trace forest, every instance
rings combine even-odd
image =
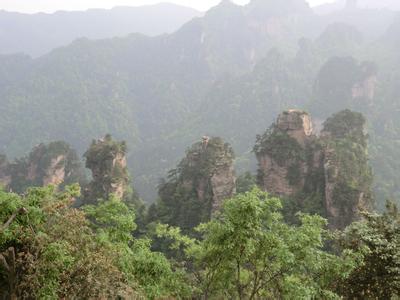
[[[304,0],[253,0],[243,6],[224,0],[203,14],[193,9],[166,4],[132,9],[125,8],[64,14],[29,15],[0,12],[0,26],[25,27],[0,36],[0,92],[0,299],[399,299],[400,295],[400,149],[400,91],[400,14],[395,3],[383,7],[371,0],[343,1],[312,7]],[[82,26],[82,39],[75,35],[72,25],[86,19],[100,21],[110,31]],[[159,19],[156,27],[150,26],[155,17]],[[176,16],[170,20],[165,13]]]

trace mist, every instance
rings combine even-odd
[[[173,1],[169,3],[154,1],[44,1],[2,0],[0,10],[0,299],[398,299],[400,295],[400,185],[398,180],[400,173],[400,4],[398,0],[348,0],[326,1],[287,0],[215,1]]]

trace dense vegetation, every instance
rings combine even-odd
[[[66,142],[58,141],[47,144],[40,144],[34,147],[28,155],[24,157],[15,159],[14,161],[9,162],[5,156],[2,157],[0,174],[1,172],[0,181],[5,185],[4,187],[17,193],[21,193],[25,192],[27,188],[34,186],[41,186],[50,184],[54,184],[58,185],[62,188],[67,185],[75,183],[85,184],[85,176],[80,159],[76,152]]]
[[[147,238],[135,238],[131,235],[135,229],[135,213],[118,199],[113,197],[94,206],[88,206],[79,211],[72,207],[75,197],[79,196],[79,186],[68,186],[64,192],[58,193],[52,187],[31,189],[25,196],[0,192],[0,292],[2,297],[9,298],[102,298],[183,298],[187,297],[204,298],[267,299],[285,298],[294,299],[337,299],[341,296],[372,299],[379,297],[389,298],[399,293],[398,277],[399,273],[399,216],[393,204],[385,215],[367,214],[365,221],[354,224],[338,238],[340,248],[334,252],[326,251],[326,242],[337,239],[325,229],[326,221],[319,216],[299,215],[301,225],[295,226],[287,225],[282,218],[280,201],[256,189],[227,200],[219,214],[212,220],[197,227],[199,239],[190,238],[181,234],[178,228],[160,224],[156,229],[156,236],[170,242],[170,260],[164,255],[151,250],[151,240]]]
[[[360,10],[353,7],[321,17],[317,16],[303,0],[254,0],[242,7],[225,0],[200,18],[193,19],[173,34],[150,37],[134,34],[124,38],[94,41],[83,39],[36,59],[18,55],[0,56],[0,150],[9,156],[0,155],[0,239],[0,299],[368,299],[396,299],[400,297],[400,217],[396,204],[388,202],[385,213],[374,212],[374,198],[382,211],[386,198],[400,199],[398,147],[400,130],[398,97],[400,25],[391,11]],[[281,111],[298,114],[293,127],[269,126]],[[306,111],[311,111],[318,134],[304,131]],[[78,155],[83,154],[91,178],[88,183]],[[186,145],[190,145],[183,159],[173,168]],[[154,203],[146,208],[139,196]],[[132,181],[128,167],[136,174]],[[90,137],[103,137],[90,143]],[[255,156],[259,163],[257,176],[256,169]],[[203,141],[191,144],[201,136]]]
[[[87,149],[92,137],[99,137],[109,132],[119,139],[126,140],[130,149],[129,166],[138,190],[146,201],[154,201],[158,182],[182,155],[186,146],[201,135],[222,136],[235,148],[240,172],[256,167],[250,151],[257,131],[270,124],[279,112],[289,108],[307,109],[317,118],[323,119],[342,109],[349,108],[364,113],[370,122],[372,164],[376,175],[376,187],[382,208],[386,197],[397,198],[398,186],[395,174],[400,167],[396,159],[398,134],[397,110],[398,46],[398,22],[394,22],[394,13],[389,11],[367,10],[340,11],[320,18],[304,5],[304,0],[291,1],[253,1],[250,6],[240,7],[227,1],[209,11],[204,17],[192,20],[175,33],[152,38],[137,35],[109,40],[95,41],[81,40],[37,59],[31,59],[18,55],[0,57],[0,79],[2,106],[0,122],[0,137],[1,151],[12,158],[22,156],[36,144],[56,140],[66,140],[81,154]],[[373,97],[352,97],[353,84],[365,87],[361,81],[371,75],[375,75],[378,82]],[[271,20],[276,20],[276,27],[268,25]],[[16,119],[25,121],[14,124]]]
[[[145,239],[133,239],[132,234],[136,226],[134,222],[135,214],[118,199],[113,198],[96,206],[87,206],[83,211],[71,207],[75,197],[79,196],[79,186],[71,186],[61,193],[56,193],[53,187],[32,189],[23,197],[2,192],[0,196],[0,216],[2,225],[0,235],[1,287],[0,292],[2,297],[14,299],[34,298],[38,299],[77,298],[81,299],[94,298],[114,298],[121,297],[129,299],[146,295],[150,298],[174,295],[180,293],[184,293],[185,285],[179,272],[174,272],[169,262],[161,254],[150,251],[149,241]]]
[[[146,211],[129,191],[125,157],[127,153],[126,144],[107,135],[102,139],[94,141],[85,155],[87,167],[92,170],[93,180],[85,187],[84,206],[76,208],[81,197],[79,185],[30,188],[22,195],[0,191],[0,294],[4,299],[117,298],[127,299],[138,298],[149,299],[172,298],[219,299],[223,298],[244,299],[333,299],[361,297],[389,297],[398,295],[398,280],[399,216],[394,204],[389,205],[387,214],[380,215],[364,212],[365,219],[353,224],[344,231],[336,234],[327,229],[327,221],[317,214],[311,215],[299,212],[287,223],[287,211],[283,210],[282,202],[255,187],[255,178],[247,172],[237,180],[238,195],[227,198],[217,210],[213,210],[216,192],[227,183],[229,193],[234,192],[229,185],[236,180],[231,172],[234,154],[231,147],[221,139],[205,137],[188,149],[186,156],[170,174],[168,181],[159,185],[160,200]],[[362,115],[344,110],[325,121],[325,129],[334,139],[325,141],[340,144],[341,152],[355,149],[358,144],[365,145],[364,126],[365,121]],[[272,147],[268,132],[256,147],[260,151],[270,151]],[[40,149],[48,149],[38,157],[54,157],[53,148],[42,145]],[[232,177],[230,181],[213,181],[215,174]],[[285,154],[288,161],[297,156],[296,152]],[[351,206],[346,197],[339,196],[345,206]],[[343,139],[353,140],[354,146],[341,143]],[[359,174],[349,178],[343,177],[342,182],[348,183]],[[294,142],[287,136],[290,145]],[[274,147],[285,147],[284,143]]]
[[[213,205],[216,201],[213,186],[212,178],[221,167],[230,169],[233,165],[234,154],[230,145],[226,143],[220,138],[214,138],[204,137],[202,142],[195,143],[191,148],[187,150],[186,157],[179,163],[177,168],[170,171],[167,181],[159,183],[159,202],[151,207],[151,214],[155,219],[174,226],[179,226],[186,233],[201,223],[210,220],[213,209]],[[223,177],[234,176],[234,174],[224,173]],[[232,178],[232,184],[234,188],[236,178]],[[229,193],[228,197],[233,194],[234,189]]]

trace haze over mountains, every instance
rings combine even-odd
[[[357,0],[348,5],[354,5],[355,2],[359,8],[368,9],[383,9],[396,10],[400,10],[400,2],[396,0],[378,0],[380,1],[373,0]],[[318,6],[314,8],[315,12],[321,14],[325,14],[340,10],[346,7],[346,0],[337,0],[330,3],[323,4]]]
[[[23,53],[35,57],[45,54],[58,47],[65,46],[79,38],[101,39],[125,36],[132,33],[139,33],[149,36],[154,36],[175,31],[184,24],[195,17],[201,17],[203,13],[191,8],[169,3],[161,3],[154,5],[131,7],[116,7],[112,9],[90,9],[86,11],[60,11],[50,14],[45,13],[27,14],[0,10],[0,54]],[[358,8],[393,10],[400,10],[400,3],[395,0],[384,0],[380,1],[368,0],[358,0]],[[343,10],[346,6],[346,0],[337,0],[336,2],[325,4],[312,8],[317,14],[329,14]],[[385,18],[390,12],[381,12],[381,18]],[[341,21],[339,18],[331,21]],[[376,21],[372,23],[380,23]]]
[[[400,138],[400,126],[397,114],[399,93],[395,83],[399,75],[395,66],[399,65],[398,53],[392,45],[398,43],[399,24],[394,11],[384,10],[344,9],[322,17],[316,15],[304,0],[288,0],[276,1],[254,0],[247,6],[239,6],[225,0],[201,17],[190,20],[174,33],[153,37],[133,33],[125,37],[97,40],[80,39],[67,46],[35,59],[20,55],[0,56],[0,96],[2,108],[0,112],[0,151],[11,157],[21,156],[38,143],[64,139],[82,154],[92,139],[110,133],[117,138],[126,140],[130,149],[130,168],[140,195],[147,200],[154,200],[157,183],[183,154],[187,146],[204,134],[211,136],[222,136],[232,144],[238,157],[236,163],[240,170],[255,168],[256,163],[251,150],[257,133],[268,127],[282,110],[294,108],[310,110],[317,122],[342,109],[349,108],[363,112],[371,122],[371,152],[377,180],[376,189],[383,198],[400,193],[395,174],[400,171],[400,166],[397,160],[397,142]],[[378,72],[364,64],[367,59],[377,66]]]
[[[0,26],[8,40],[0,41],[0,47],[17,48],[26,53],[0,54],[0,299],[400,299],[400,56],[400,13],[394,9],[364,8],[366,3],[386,3],[349,0],[340,8],[318,14],[303,0],[251,0],[245,7],[224,0],[201,16],[194,10],[168,5],[133,9],[127,8],[30,16],[11,14],[10,27]],[[32,0],[10,0],[25,4]]]
[[[0,11],[0,54],[23,53],[36,57],[44,54],[55,48],[67,45],[77,38],[103,39],[127,35],[131,33],[139,33],[150,36],[175,32],[181,25],[195,17],[203,15],[202,13],[191,8],[168,3],[159,3],[161,4],[137,7],[116,7],[112,9],[90,9],[86,11],[61,11],[51,14],[40,13],[34,14],[26,14],[4,11]]]

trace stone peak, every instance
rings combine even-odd
[[[313,125],[311,116],[306,112],[301,110],[293,109],[285,111],[279,115],[276,124],[277,127],[282,130],[287,131],[289,135],[293,135],[293,137],[297,137],[301,134],[306,136],[310,136],[314,133],[313,129]]]

